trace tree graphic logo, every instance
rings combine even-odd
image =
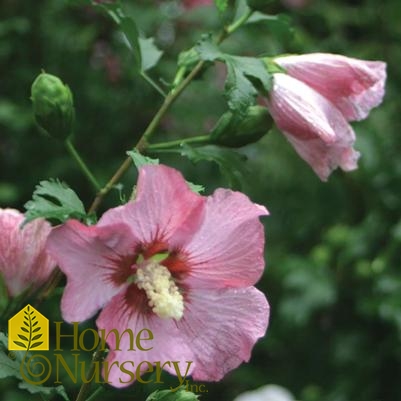
[[[34,351],[37,350],[49,350],[49,322],[47,318],[30,305],[28,305],[11,318],[8,323],[8,350],[15,350]]]

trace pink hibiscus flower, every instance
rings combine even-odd
[[[284,68],[289,75],[305,83],[332,102],[341,112],[348,121],[359,120],[366,118],[371,110],[382,102],[385,93],[386,71],[386,63],[379,61],[366,61],[334,54],[318,53],[286,56],[276,58],[275,62]]]
[[[359,155],[352,147],[355,140],[355,133],[342,114],[331,102],[302,82],[286,74],[278,73],[273,76],[273,86],[268,103],[269,110],[277,126],[287,138],[301,158],[305,160],[322,180],[326,181],[331,172],[339,166],[346,172],[357,168],[357,162]]]
[[[268,214],[266,208],[252,203],[244,194],[218,188],[212,196],[204,197],[192,192],[179,172],[165,166],[146,165],[140,169],[136,199],[106,212],[95,226],[88,227],[74,220],[54,229],[48,240],[48,249],[68,278],[61,305],[63,317],[69,322],[86,320],[102,309],[96,322],[98,329],[107,333],[114,329],[121,333],[128,328],[137,333],[144,328],[150,329],[154,335],[149,352],[128,351],[128,336],[121,339],[121,350],[117,351],[114,337],[107,339],[111,351],[107,358],[109,365],[114,362],[134,361],[136,367],[143,361],[192,361],[188,373],[198,380],[219,380],[229,371],[250,358],[252,347],[267,329],[269,309],[265,296],[253,286],[263,272],[264,229],[257,217]],[[130,376],[115,369],[108,373],[108,382],[117,387],[126,386]],[[163,368],[175,375],[174,368],[167,365]]]
[[[348,171],[356,169],[359,153],[354,150],[355,135],[348,121],[360,120],[366,117],[372,109],[382,102],[385,90],[386,72],[386,64],[382,62],[357,60],[338,55],[316,53],[297,56],[286,56],[278,57],[274,61],[286,70],[287,74],[279,73],[273,75],[273,87],[268,100],[268,107],[277,126],[282,131],[298,153],[312,168],[322,180],[326,181],[331,172],[338,167]]]
[[[51,225],[41,218],[29,223],[22,228],[21,225],[24,220],[24,215],[18,211],[13,209],[0,209],[0,272],[5,282],[8,292],[11,297],[15,297],[27,290],[36,290],[45,282],[55,267],[55,262],[50,258],[45,249],[46,240],[51,230]]]

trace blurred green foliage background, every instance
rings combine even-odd
[[[221,383],[209,383],[201,399],[229,401],[242,392],[271,382],[286,387],[301,401],[401,401],[401,104],[399,93],[401,89],[401,3],[397,0],[339,0],[335,2],[311,0],[303,9],[287,9],[279,2],[270,3],[269,13],[286,13],[291,19],[293,30],[284,23],[250,25],[232,36],[223,46],[226,51],[243,55],[272,55],[280,53],[331,52],[364,59],[383,60],[388,63],[387,93],[383,105],[372,112],[367,120],[353,124],[358,137],[356,147],[362,154],[358,171],[346,174],[336,171],[327,183],[322,183],[296,154],[279,132],[274,130],[259,142],[240,150],[247,158],[246,167],[248,174],[243,190],[255,201],[267,205],[271,215],[265,220],[267,269],[258,287],[266,293],[271,305],[271,323],[266,337],[255,346],[251,362],[230,373]],[[131,56],[113,22],[98,10],[58,0],[1,0],[0,9],[0,206],[22,208],[39,180],[57,177],[67,182],[89,206],[93,192],[60,143],[39,135],[33,124],[29,96],[31,83],[41,70],[57,75],[70,86],[74,94],[77,114],[75,144],[102,183],[106,181],[141,134],[162,101],[158,93],[133,72]],[[157,45],[165,52],[160,64],[149,73],[156,80],[172,82],[178,53],[192,46],[202,33],[222,26],[214,7],[204,7],[186,12],[174,1],[127,1],[123,4],[146,35],[155,37]],[[224,70],[217,66],[211,68],[192,84],[165,119],[155,139],[160,141],[201,134],[209,129],[226,108],[221,89]],[[182,170],[189,180],[206,186],[206,194],[227,183],[212,163],[204,162],[194,165],[176,155],[162,154],[161,161]],[[0,384],[5,401],[23,400],[26,396],[12,380]],[[150,389],[135,387],[118,392],[118,399],[143,399]],[[58,294],[42,306],[48,317],[59,318]],[[136,177],[134,168],[125,176],[123,192],[129,194]],[[116,205],[120,195],[116,189],[108,198],[102,209]],[[102,399],[114,399],[115,395],[106,391]]]

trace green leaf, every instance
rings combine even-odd
[[[132,159],[137,169],[144,165],[150,164],[154,165],[158,165],[159,163],[159,159],[154,159],[143,155],[135,150],[131,151],[126,152]],[[194,184],[188,181],[186,181],[188,185],[193,192],[198,193],[203,192],[205,188],[202,185]]]
[[[0,379],[3,379],[7,377],[15,377],[19,379],[23,379],[22,378],[19,371],[21,362],[25,351],[12,351],[12,354],[8,352],[8,339],[5,334],[0,332]],[[24,347],[26,346],[23,343],[17,345]]]
[[[121,30],[124,34],[128,42],[130,50],[133,52],[135,63],[135,68],[140,69],[142,65],[142,61],[141,50],[139,40],[139,32],[137,26],[135,22],[132,18],[123,16],[118,23]]]
[[[29,391],[32,394],[41,394],[45,396],[52,397],[56,395],[57,395],[61,396],[64,400],[69,401],[68,395],[67,394],[63,385],[60,385],[56,387],[51,387],[39,386],[28,383],[24,381],[23,381],[19,383],[19,388],[22,389]]]
[[[210,35],[203,35],[196,45],[195,49],[198,53],[201,59],[207,61],[224,60],[224,54],[213,41],[212,36]]]
[[[227,77],[225,87],[227,100],[230,110],[237,111],[244,116],[249,107],[255,104],[259,88],[263,92],[268,92],[271,88],[271,76],[267,70],[263,61],[257,58],[233,56],[225,55],[225,61],[227,68]]]
[[[247,170],[244,162],[247,157],[232,150],[213,145],[208,145],[194,148],[184,143],[181,150],[177,150],[181,155],[186,157],[193,162],[197,163],[200,161],[208,161],[216,163],[218,165],[221,172],[227,180],[231,188],[241,188],[246,180]]]
[[[161,57],[163,53],[162,51],[158,49],[154,43],[154,38],[139,38],[139,43],[141,55],[141,70],[146,71],[157,65],[157,64]]]
[[[238,111],[241,115],[245,115],[246,110],[255,103],[257,92],[253,85],[251,81],[249,81],[242,72],[235,67],[235,63],[230,61],[226,61],[227,69],[227,77],[225,85],[225,94],[229,108],[234,111]]]
[[[195,401],[199,400],[199,396],[190,391],[186,390],[184,386],[183,386],[176,391],[171,391],[171,389],[163,390],[157,390],[150,394],[146,399],[146,401]]]
[[[144,165],[150,164],[154,165],[158,165],[159,163],[159,159],[153,159],[149,157],[147,157],[135,150],[131,150],[133,151],[127,151],[127,155],[131,157],[137,169],[138,169]]]
[[[191,49],[184,51],[183,51],[179,54],[178,59],[177,66],[180,67],[184,67],[188,69],[192,68],[199,62],[200,58],[198,53],[195,48],[191,48]]]
[[[24,224],[37,218],[42,217],[48,219],[54,219],[58,221],[63,222],[70,218],[84,219],[86,216],[85,210],[83,204],[74,191],[65,184],[57,180],[44,180],[37,185],[33,194],[33,199],[25,204],[26,211]]]
[[[191,183],[193,182],[186,181],[188,185],[192,191],[199,194],[205,191],[205,187],[202,185]]]
[[[20,380],[19,388],[29,391],[32,394],[42,394],[49,397],[56,395],[61,397],[66,401],[70,401],[63,386],[62,385],[55,387],[47,387],[31,384],[23,380],[20,371],[21,364],[25,355],[29,358],[33,354],[22,351],[16,351],[8,352],[8,338],[4,333],[0,332],[0,380],[9,377],[14,377]],[[16,345],[25,346],[22,343]]]
[[[228,5],[228,0],[214,0],[216,6],[219,11],[220,12],[222,13],[227,9]]]
[[[288,39],[294,35],[294,29],[292,25],[292,21],[291,17],[286,14],[269,15],[261,12],[254,12],[251,17],[247,20],[246,24],[265,23],[267,29],[275,36],[280,39]]]
[[[135,67],[138,71],[141,69],[142,63],[141,50],[139,40],[139,31],[137,27],[136,22],[132,18],[127,16],[123,10],[118,2],[112,3],[94,4],[104,9],[115,22],[117,24],[127,40],[127,44],[133,54],[135,63]]]
[[[271,89],[271,83],[272,77],[266,67],[265,63],[259,58],[235,56],[221,52],[210,36],[204,36],[197,44],[196,48],[202,60],[209,61],[213,61],[218,60],[224,62],[227,67],[227,76],[225,84],[225,94],[230,109],[242,116],[246,114],[248,108],[255,104],[257,95],[259,91],[265,94]]]

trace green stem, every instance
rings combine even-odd
[[[250,18],[253,13],[253,9],[249,9],[244,15],[237,20],[235,21],[225,29],[227,35],[229,35],[231,34],[239,28]]]
[[[142,153],[148,146],[148,141],[155,131],[165,114],[179,96],[203,67],[204,62],[200,61],[186,78],[181,82],[179,86],[166,97],[161,107],[152,120],[138,142],[133,148]],[[132,162],[132,160],[129,156],[122,164],[104,187],[100,189],[88,211],[88,213],[95,212],[101,203],[104,197],[114,186],[121,178],[129,168]]]
[[[70,140],[71,139],[67,139],[65,142],[67,149],[80,168],[83,173],[87,178],[93,186],[96,191],[100,191],[101,187],[94,176],[89,169],[83,160]]]
[[[149,146],[148,142],[168,110],[205,65],[205,61],[200,60],[188,75],[175,87],[174,86],[165,99],[161,107],[152,120],[134,148],[139,152],[143,152]],[[128,156],[104,187],[99,190],[88,211],[89,213],[94,212],[97,210],[103,199],[130,167],[133,160]],[[249,10],[247,13],[224,29],[217,41],[220,44],[225,38],[236,30],[249,19],[253,11]]]
[[[186,66],[182,66],[178,69],[173,82],[172,87],[175,88],[181,83],[184,78],[187,71],[187,67]]]
[[[46,282],[42,287],[38,293],[35,298],[34,307],[37,308],[43,301],[49,297],[57,287],[58,283],[62,280],[63,274],[60,269],[56,267],[51,274]]]
[[[145,79],[161,96],[165,98],[167,96],[166,94],[158,84],[143,71],[140,72],[141,77]]]
[[[100,361],[103,355],[103,351],[101,347],[102,346],[99,346],[93,355],[90,368],[89,369],[86,378],[86,382],[83,383],[80,388],[79,392],[77,396],[76,401],[84,401],[86,400],[86,396],[90,388],[91,384],[90,379],[93,375],[95,371],[96,365],[96,363]],[[88,398],[92,398],[94,394],[93,394]]]
[[[183,144],[207,144],[211,143],[210,140],[210,135],[199,135],[201,136],[197,136],[189,138],[170,141],[147,145],[146,151],[150,151],[151,152],[155,151],[175,148],[180,146]]]
[[[200,61],[194,68],[191,72],[180,84],[177,88],[169,93],[161,107],[152,120],[140,139],[137,144],[134,148],[140,152],[144,150],[148,145],[148,141],[153,134],[160,123],[165,114],[180,95],[202,68],[204,64],[204,61]]]
[[[96,399],[98,395],[99,395],[106,390],[105,389],[102,385],[101,387],[99,387],[85,400],[88,401],[92,401]]]

